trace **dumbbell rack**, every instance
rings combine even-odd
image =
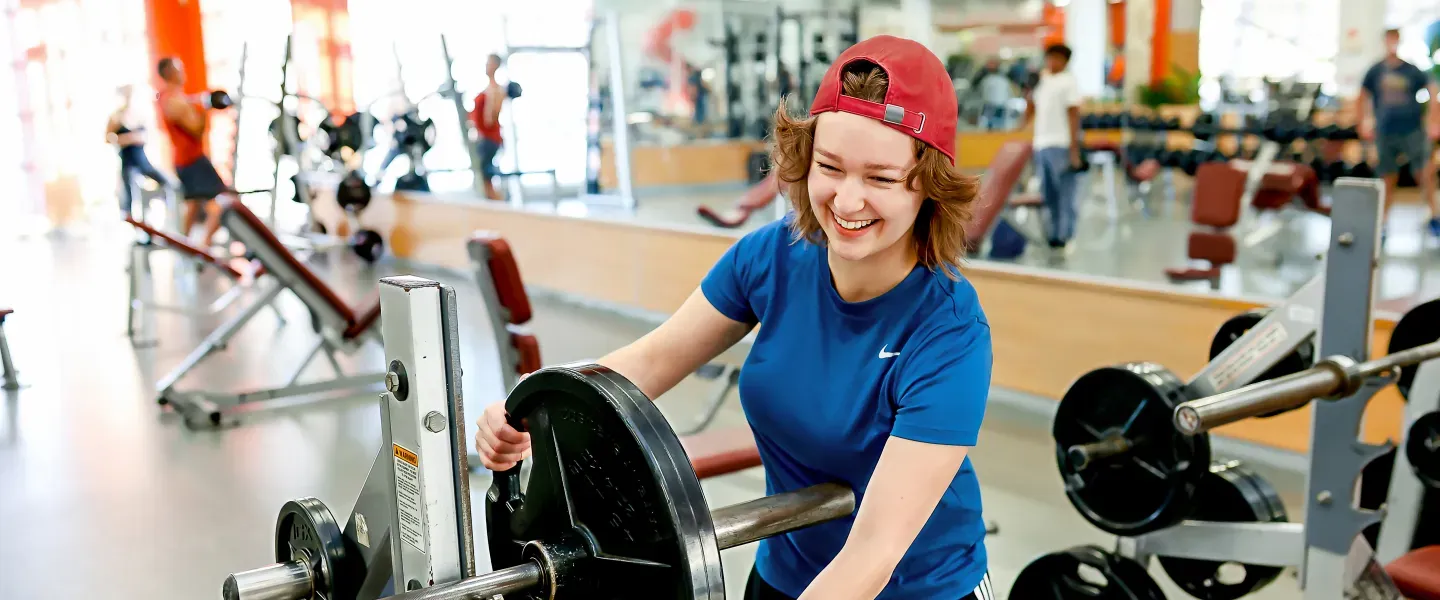
[[[1341,598],[1398,598],[1398,593],[1376,563],[1390,560],[1407,550],[1419,515],[1423,487],[1401,453],[1397,453],[1386,506],[1377,512],[1357,509],[1353,497],[1365,465],[1392,447],[1358,441],[1365,407],[1374,394],[1392,382],[1394,377],[1376,377],[1365,382],[1357,392],[1341,399],[1314,401],[1306,489],[1306,517],[1303,523],[1244,523],[1185,521],[1175,526],[1134,537],[1120,537],[1116,551],[1147,565],[1150,557],[1160,556],[1299,568],[1305,600],[1337,600]],[[1379,181],[1348,178],[1336,181],[1333,226],[1323,281],[1323,309],[1320,315],[1319,357],[1343,356],[1361,363],[1369,358],[1374,264],[1377,258],[1383,188]],[[1440,407],[1440,359],[1421,364],[1407,404],[1407,421]],[[1377,554],[1360,534],[1368,525],[1382,523]],[[1306,315],[1293,309],[1284,311],[1290,319]],[[1347,596],[1346,590],[1362,591],[1360,596]]]

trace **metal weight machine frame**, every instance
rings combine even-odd
[[[537,562],[477,575],[485,566],[475,550],[476,531],[470,499],[466,423],[463,407],[456,294],[451,287],[409,275],[380,279],[382,326],[388,370],[385,379],[387,393],[380,395],[383,442],[341,535],[339,554],[349,555],[340,568],[334,557],[300,556],[293,560],[230,575],[221,594],[227,600],[272,600],[314,597],[317,583],[348,590],[341,600],[454,600],[492,597],[533,587],[547,577],[544,568]],[[722,550],[854,512],[854,495],[845,487],[828,484],[717,509],[712,512],[716,542]]]
[[[324,106],[320,100],[295,92],[290,92],[290,71],[293,54],[293,35],[286,35],[281,68],[280,98],[277,102],[261,96],[247,96],[245,92],[249,42],[242,45],[239,73],[239,82],[236,92],[236,130],[232,153],[232,188],[234,175],[238,173],[240,140],[242,129],[241,124],[245,111],[243,107],[246,100],[260,100],[276,107],[278,113],[279,130],[285,141],[285,147],[275,148],[272,153],[274,162],[271,187],[267,189],[236,191],[238,196],[267,192],[271,199],[265,223],[279,235],[276,223],[276,215],[279,203],[280,165],[282,157],[290,156],[295,160],[297,175],[294,179],[296,197],[308,206],[314,198],[303,157],[305,146],[293,121],[286,117],[291,114],[286,109],[287,100],[294,98],[295,106],[294,115],[298,118],[301,101],[308,101]],[[304,237],[282,236],[288,246],[298,249],[324,250],[343,243],[331,236],[314,233],[317,223],[311,210],[307,217],[309,230]],[[293,150],[294,154],[285,152],[286,147]]]
[[[1326,262],[1319,356],[1329,357],[1307,371],[1217,394],[1193,395],[1176,410],[1176,425],[1182,431],[1194,432],[1279,409],[1294,408],[1311,401],[1316,378],[1333,377],[1349,382],[1336,399],[1323,397],[1313,408],[1306,492],[1306,520],[1302,523],[1238,523],[1187,521],[1163,530],[1119,540],[1119,552],[1147,564],[1151,555],[1299,568],[1305,600],[1333,600],[1347,596],[1346,590],[1365,590],[1364,598],[1399,598],[1393,584],[1376,565],[1376,559],[1385,560],[1404,552],[1418,517],[1422,488],[1405,459],[1397,455],[1386,505],[1394,510],[1369,511],[1355,508],[1356,486],[1366,464],[1393,446],[1366,444],[1358,440],[1365,404],[1394,378],[1356,368],[1367,364],[1372,321],[1373,271],[1378,251],[1383,189],[1379,181],[1344,177],[1335,183],[1331,242]],[[1440,361],[1430,360],[1420,367],[1407,408],[1407,421],[1440,404]],[[1383,523],[1378,544],[1384,551],[1376,556],[1360,533],[1376,522]],[[1293,317],[1294,309],[1278,310],[1271,316]],[[1243,346],[1247,334],[1231,348]],[[1264,321],[1250,333],[1263,330]]]

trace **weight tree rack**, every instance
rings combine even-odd
[[[1378,565],[1407,551],[1417,522],[1424,489],[1402,453],[1397,453],[1385,508],[1373,511],[1356,508],[1354,496],[1365,465],[1394,447],[1358,441],[1365,406],[1376,392],[1395,381],[1394,369],[1362,369],[1369,357],[1374,264],[1377,259],[1383,189],[1379,181],[1348,178],[1336,181],[1331,242],[1323,273],[1231,346],[1238,353],[1295,326],[1320,319],[1319,366],[1295,374],[1234,389],[1218,384],[1203,394],[1205,382],[1224,370],[1212,367],[1228,358],[1222,353],[1190,386],[1192,399],[1175,409],[1175,428],[1185,434],[1201,434],[1217,426],[1247,418],[1302,406],[1317,396],[1314,381],[1327,375],[1345,383],[1338,397],[1314,401],[1307,478],[1305,523],[1184,521],[1174,526],[1118,539],[1118,553],[1145,563],[1158,556],[1281,567],[1298,566],[1305,600],[1336,600],[1342,598],[1399,598],[1398,590]],[[1440,361],[1432,360],[1440,351],[1410,352],[1409,365],[1425,359],[1413,384],[1406,409],[1406,423],[1440,406]],[[1376,553],[1360,533],[1374,523],[1383,523]]]

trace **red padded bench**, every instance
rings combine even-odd
[[[284,245],[255,214],[236,198],[219,200],[223,210],[221,221],[234,241],[242,243],[267,272],[267,284],[259,299],[211,333],[180,365],[157,384],[159,404],[172,406],[184,416],[187,425],[197,425],[194,416],[204,415],[212,426],[220,426],[225,413],[247,404],[340,391],[360,392],[365,388],[374,387],[383,380],[383,370],[347,376],[336,356],[338,352],[353,353],[369,340],[379,341],[380,306],[378,289],[371,299],[357,305],[347,303]],[[183,377],[213,352],[226,346],[232,337],[262,309],[272,305],[281,292],[288,290],[295,295],[310,313],[314,330],[319,334],[319,339],[284,386],[238,393],[182,392],[175,387]],[[308,366],[323,352],[328,358],[334,377],[308,383],[298,383]],[[252,411],[262,407],[242,407]]]
[[[371,329],[379,320],[380,301],[378,289],[367,299],[356,305],[347,304],[322,280],[295,256],[243,202],[235,198],[226,198],[220,202],[223,208],[222,222],[235,238],[256,254],[261,265],[281,279],[315,313],[318,307],[328,308],[339,322],[332,324],[345,340],[355,340]]]
[[[191,243],[187,240],[160,230],[146,223],[127,216],[125,221],[154,240],[159,240],[163,245],[184,255],[214,267],[232,279],[240,279],[245,275],[228,262],[222,260],[207,250]],[[264,273],[263,267],[257,263],[252,262],[251,276],[258,277]]]
[[[1440,546],[1427,546],[1412,551],[1391,562],[1386,568],[1387,573],[1395,583],[1397,588],[1404,597],[1410,600],[1440,600]]]
[[[993,158],[982,177],[979,201],[973,214],[969,232],[967,253],[973,255],[978,253],[983,242],[989,236],[1007,208],[1013,204],[1012,195],[1019,185],[1023,173],[1030,161],[1033,151],[1030,142],[1010,141],[1002,145]]]
[[[477,274],[477,282],[486,301],[505,367],[502,374],[507,392],[513,388],[519,377],[539,369],[542,363],[538,339],[524,328],[533,317],[533,309],[524,286],[514,254],[507,241],[496,232],[481,231],[473,234],[468,244],[468,251]],[[759,453],[747,426],[709,430],[680,438],[699,478],[722,475],[761,465]]]
[[[1238,223],[1240,215],[1240,202],[1245,190],[1246,174],[1224,162],[1208,162],[1199,165],[1196,172],[1191,207],[1191,218],[1193,223],[1206,229],[1190,232],[1187,243],[1187,258],[1208,263],[1207,267],[1180,267],[1168,268],[1164,271],[1170,279],[1178,281],[1208,280],[1216,283],[1222,266],[1234,262],[1237,252],[1235,240],[1226,230]]]
[[[15,390],[20,388],[17,372],[13,365],[12,359],[4,331],[4,322],[9,315],[14,313],[14,309],[0,307],[0,378],[0,389]]]

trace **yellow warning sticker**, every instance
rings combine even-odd
[[[419,478],[419,459],[418,454],[395,443],[393,446],[396,495],[400,536],[403,541],[418,550],[424,552],[426,548],[422,512],[422,497]]]
[[[397,444],[393,446],[394,456],[398,459],[402,460],[408,463],[412,466],[418,468],[419,464],[419,458],[417,454]]]

